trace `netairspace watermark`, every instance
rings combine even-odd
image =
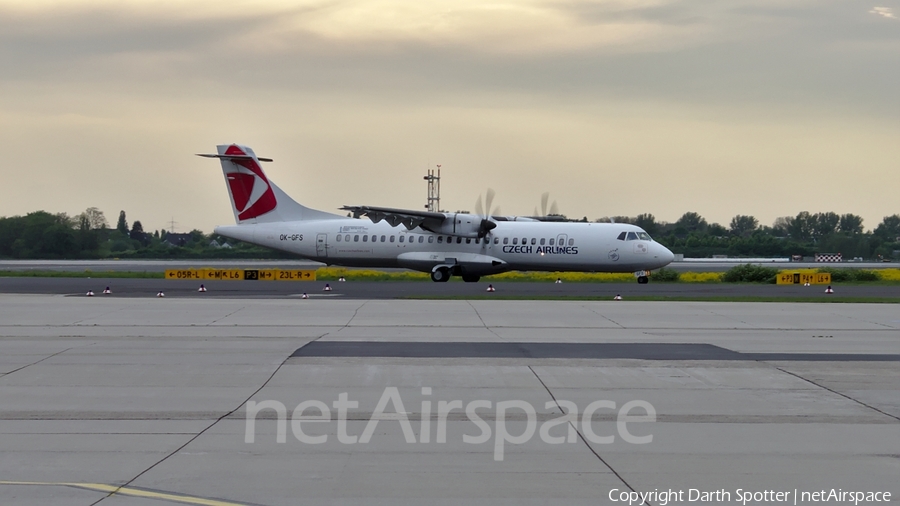
[[[722,504],[735,503],[744,506],[751,504],[780,503],[797,505],[802,504],[827,503],[856,505],[869,503],[890,502],[892,493],[884,491],[856,491],[837,488],[817,490],[773,490],[749,490],[740,488],[730,491],[725,489],[707,490],[693,488],[683,489],[671,489],[640,492],[615,488],[608,493],[609,502],[638,506],[648,504],[659,506],[682,502],[693,503],[711,503]]]
[[[581,438],[595,444],[613,444],[616,440],[616,434],[597,434],[592,423],[594,414],[616,412],[616,433],[625,442],[638,445],[647,444],[653,441],[653,434],[633,435],[627,424],[656,422],[656,410],[650,403],[642,400],[632,400],[617,408],[615,401],[605,400],[592,401],[581,412],[574,402],[565,400],[549,401],[544,404],[544,410],[561,409],[564,413],[557,417],[541,422],[539,428],[537,412],[533,405],[523,400],[510,400],[494,402],[487,400],[474,400],[464,405],[462,400],[438,401],[422,400],[417,420],[411,421],[397,387],[386,387],[360,435],[348,434],[348,411],[359,408],[359,402],[350,399],[347,392],[340,393],[331,406],[320,400],[305,400],[295,407],[290,418],[291,431],[296,439],[305,444],[316,445],[328,442],[329,434],[311,435],[304,432],[304,424],[318,424],[336,422],[336,436],[339,444],[369,444],[379,423],[398,422],[407,444],[431,444],[433,431],[435,444],[447,443],[448,416],[455,410],[478,429],[476,434],[462,434],[463,443],[476,445],[493,442],[494,461],[503,461],[506,444],[519,445],[527,443],[537,434],[544,443],[554,445],[575,443]],[[273,410],[277,416],[276,443],[287,443],[288,415],[286,405],[276,400],[246,402],[245,443],[254,443],[256,439],[256,420],[262,411]],[[518,422],[524,418],[524,430],[513,435],[507,427],[507,421]],[[425,387],[420,390],[423,397],[431,396],[432,388]],[[493,426],[482,417],[493,410]],[[433,412],[436,419],[434,432],[432,429]],[[418,437],[413,425],[415,421],[418,426]],[[332,409],[336,410],[336,417],[332,417]],[[392,411],[386,411],[390,404]]]

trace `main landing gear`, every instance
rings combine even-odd
[[[450,279],[451,275],[449,269],[445,267],[441,267],[432,271],[431,275],[431,279],[435,282],[446,282]]]
[[[481,280],[479,275],[460,273],[458,267],[454,267],[453,272],[450,267],[440,267],[433,270],[431,274],[431,279],[435,282],[445,282],[449,281],[450,277],[455,274],[461,276],[464,282],[472,283]]]

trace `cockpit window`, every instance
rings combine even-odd
[[[634,232],[628,232],[626,238],[627,241],[637,240],[637,234]]]
[[[652,240],[650,236],[645,232],[638,232],[637,234],[640,240],[650,241]]]
[[[617,240],[619,240],[624,241],[626,238],[626,232],[622,231],[617,238]]]

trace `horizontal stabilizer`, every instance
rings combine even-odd
[[[249,155],[227,154],[196,154],[196,156],[204,157],[208,158],[229,159],[248,160],[252,160],[253,157]],[[270,158],[256,157],[256,159],[262,162],[271,162],[274,160]]]

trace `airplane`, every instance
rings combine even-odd
[[[330,265],[379,268],[402,268],[429,273],[434,282],[445,282],[458,275],[466,282],[478,282],[481,277],[515,270],[524,271],[633,272],[639,284],[648,283],[650,271],[667,266],[675,255],[639,227],[622,223],[544,222],[532,219],[473,214],[421,211],[368,206],[343,206],[353,217],[343,216],[309,208],[293,200],[266,176],[260,164],[273,160],[257,156],[251,148],[236,144],[217,145],[217,154],[200,154],[196,156],[219,159],[225,176],[236,224],[215,227],[216,234],[293,254]]]

